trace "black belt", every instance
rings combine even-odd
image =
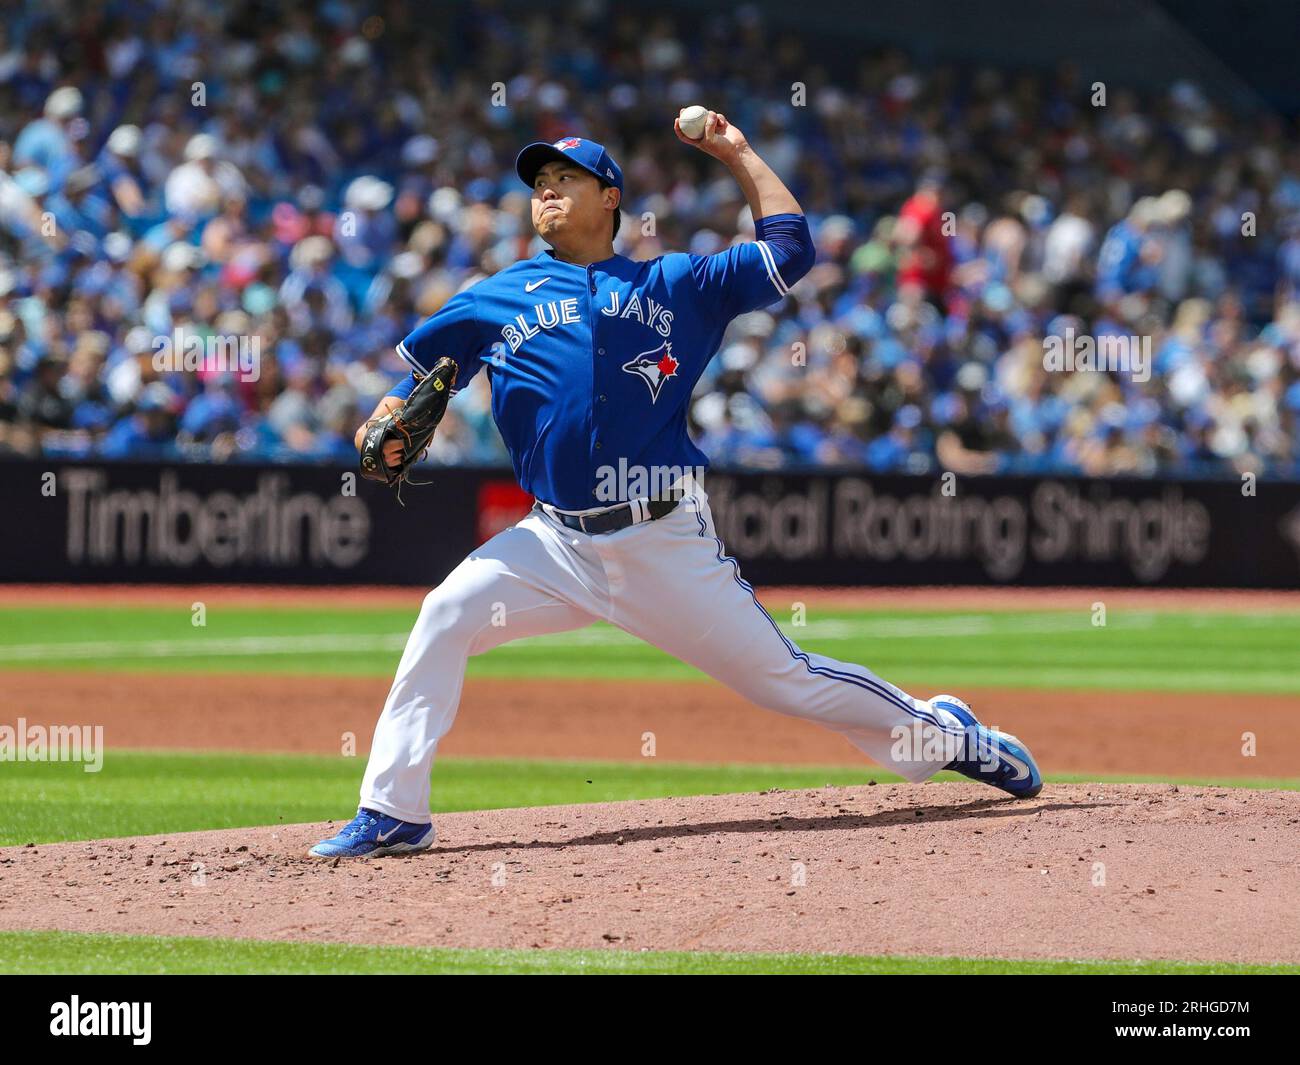
[[[658,500],[638,499],[594,514],[582,515],[567,514],[544,504],[543,510],[566,527],[592,535],[610,533],[638,524],[659,519],[671,513],[681,503],[681,497]]]

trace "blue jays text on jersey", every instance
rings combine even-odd
[[[674,253],[640,263],[620,255],[586,266],[562,262],[546,250],[462,291],[406,337],[397,350],[421,374],[444,354],[458,362],[457,392],[483,368],[490,377],[492,412],[521,486],[539,499],[563,510],[583,510],[613,502],[599,497],[600,470],[615,466],[700,468],[708,461],[686,434],[690,394],[733,317],[780,300],[813,264],[814,249],[805,217],[785,213],[757,221],[755,240],[709,256]],[[410,375],[388,394],[405,397],[415,382]]]

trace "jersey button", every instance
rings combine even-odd
[[[599,397],[600,402],[607,402],[607,396],[603,394],[602,393]]]
[[[597,441],[595,444],[595,449],[598,450],[602,449],[603,445],[601,442]]]
[[[602,347],[597,350],[597,354],[601,355],[605,354],[605,349]]]

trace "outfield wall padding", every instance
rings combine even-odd
[[[818,472],[711,472],[704,478],[720,534],[748,580],[758,584],[870,585],[965,584],[1300,588],[1300,485],[1292,482],[1177,481],[879,476]],[[417,476],[433,484],[405,487],[402,507],[390,492],[342,468],[36,461],[0,461],[0,488],[9,510],[0,528],[0,580],[91,583],[391,583],[432,586],[477,544],[526,513],[532,501],[516,486],[508,469],[421,468]]]

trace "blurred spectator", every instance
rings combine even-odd
[[[42,116],[34,119],[24,127],[13,142],[13,164],[15,168],[31,166],[43,171],[46,187],[56,193],[80,160],[73,141],[85,134],[85,120],[80,118],[83,102],[81,93],[75,86],[63,86],[50,93],[45,102]]]
[[[155,382],[142,390],[131,414],[114,424],[105,436],[102,445],[102,454],[111,458],[135,457],[150,458],[174,457],[176,433],[175,398],[165,385]]]
[[[19,396],[17,408],[18,415],[38,427],[46,429],[66,429],[72,425],[73,404],[63,395],[60,387],[65,369],[65,362],[53,356],[44,356],[37,361],[32,377]]]
[[[892,231],[893,240],[901,250],[897,278],[900,289],[916,288],[925,297],[942,306],[946,298],[953,265],[953,255],[950,238],[955,234],[947,225],[941,197],[942,180],[935,174],[926,174],[915,193],[903,203]]]

